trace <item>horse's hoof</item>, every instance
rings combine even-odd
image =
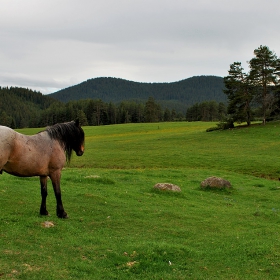
[[[58,218],[60,218],[67,219],[68,217],[67,213],[65,212],[61,213],[57,213]]]
[[[68,216],[66,212],[64,212],[62,216],[63,219],[68,219]]]
[[[40,215],[47,216],[49,216],[49,214],[47,210],[40,210]]]

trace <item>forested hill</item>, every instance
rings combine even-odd
[[[0,125],[6,125],[14,128],[23,127],[34,127],[38,126],[38,122],[40,118],[42,112],[48,108],[53,104],[62,103],[54,99],[39,92],[33,91],[29,89],[16,87],[0,87]]]
[[[13,128],[34,127],[43,127],[60,122],[70,121],[78,117],[82,121],[83,125],[101,125],[134,122],[150,122],[180,120],[185,119],[187,108],[195,104],[206,103],[211,101],[216,102],[216,107],[212,105],[206,104],[209,108],[215,108],[220,104],[226,103],[226,97],[223,91],[223,78],[212,76],[199,76],[177,82],[169,83],[140,83],[114,78],[98,78],[89,80],[80,84],[49,95],[44,95],[39,92],[24,88],[12,87],[0,87],[0,125],[5,125]]]
[[[49,96],[66,103],[72,100],[89,99],[100,99],[105,102],[109,102],[118,103],[125,100],[127,101],[146,102],[149,97],[153,97],[161,106],[184,112],[188,107],[196,103],[214,100],[218,102],[226,102],[227,98],[223,92],[224,84],[222,77],[212,76],[196,76],[181,81],[169,83],[144,83],[129,81],[117,78],[100,78],[90,79],[82,83],[59,91],[51,94]]]

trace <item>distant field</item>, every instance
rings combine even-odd
[[[55,197],[49,190],[48,207],[51,217],[39,217],[40,191],[38,178],[16,178],[3,173],[0,177],[0,279],[280,279],[280,201],[279,163],[280,149],[280,123],[276,122],[252,127],[206,133],[206,129],[216,124],[198,122],[180,122],[176,123],[131,124],[93,127],[85,127],[86,139],[86,151],[83,157],[74,156],[71,164],[64,169],[62,177],[62,195],[65,208],[70,218],[64,221],[55,217]],[[199,189],[200,182],[209,176],[220,176],[230,181],[234,188],[229,191],[207,191]],[[180,185],[182,193],[157,192],[153,189],[153,185],[159,182],[168,182]],[[40,129],[25,129],[19,131],[26,134],[36,133]],[[41,225],[46,221],[51,221],[55,227],[46,228]]]
[[[206,129],[215,125],[210,123],[196,122],[191,123],[180,122],[176,123],[140,124],[117,125],[108,127],[104,126],[96,127],[86,127],[85,132],[87,136],[86,151],[84,157],[74,159],[71,166],[80,167],[115,169],[126,169],[165,168],[169,169],[186,168],[194,168],[212,170],[220,170],[268,178],[278,179],[280,172],[280,167],[277,162],[280,157],[280,122],[270,123],[267,126],[259,125],[248,128],[211,132],[205,133]]]

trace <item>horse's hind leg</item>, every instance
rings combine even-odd
[[[47,176],[40,176],[41,192],[42,200],[41,204],[40,213],[42,215],[48,215],[48,212],[46,208],[46,199],[48,194],[47,191]]]

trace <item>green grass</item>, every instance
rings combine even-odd
[[[204,131],[213,123],[189,123],[134,124],[84,128],[86,135],[86,151],[83,157],[73,156],[72,164],[64,169],[61,182],[64,206],[70,218],[64,221],[55,217],[55,199],[49,182],[48,209],[51,217],[39,217],[40,191],[38,178],[16,178],[3,173],[0,178],[0,279],[280,279],[280,208],[279,203],[280,189],[278,159],[280,155],[279,145],[280,123],[270,123],[266,126],[259,125],[254,127],[207,133]],[[230,181],[233,186],[232,190],[202,190],[199,186],[200,182],[210,176],[220,176]],[[182,193],[161,192],[153,189],[153,185],[159,182],[169,182],[181,186]],[[46,221],[53,221],[54,227],[46,228],[41,225]],[[27,134],[35,133],[39,130],[20,130]]]
[[[280,168],[275,161],[280,155],[278,146],[280,137],[280,123],[274,123],[266,126],[258,125],[251,128],[246,128],[206,133],[205,130],[211,123],[171,123],[122,125],[110,126],[110,128],[103,127],[85,128],[87,137],[86,150],[84,157],[74,159],[73,166],[79,167],[121,169],[125,169],[166,168],[170,169],[185,168],[215,169],[275,179],[278,179]]]

